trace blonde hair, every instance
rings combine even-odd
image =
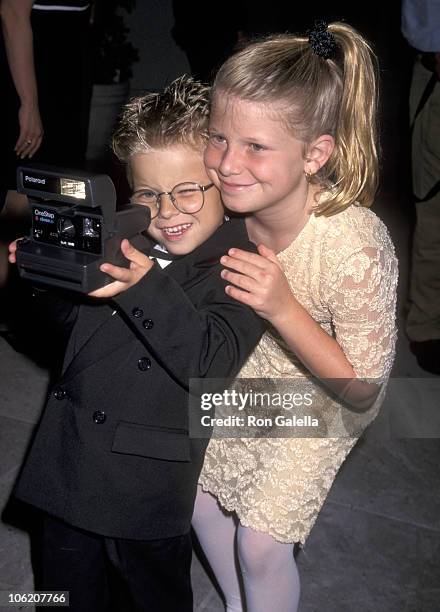
[[[227,60],[219,70],[213,86],[213,94],[224,94],[256,102],[275,104],[291,132],[306,144],[304,148],[320,135],[327,134],[334,136],[335,146],[329,159],[312,180],[321,184],[322,197],[314,213],[329,216],[341,211],[355,201],[364,206],[370,206],[377,190],[378,176],[378,163],[376,113],[377,108],[376,67],[375,57],[369,45],[355,29],[348,25],[339,22],[328,25],[328,30],[335,38],[336,48],[333,59],[325,59],[315,53],[306,38],[288,34],[272,36],[253,43]]]
[[[195,80],[186,74],[175,80],[161,92],[151,93],[135,98],[123,107],[112,141],[113,150],[120,161],[127,163],[133,155],[157,147],[165,147],[170,145],[179,144],[201,150],[206,142],[209,116],[209,98],[210,88]]]

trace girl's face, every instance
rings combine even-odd
[[[289,132],[276,111],[276,106],[248,101],[224,95],[214,95],[209,130],[210,136],[205,155],[205,162],[209,176],[219,189],[224,203],[230,210],[241,213],[252,213],[275,207],[281,212],[298,206],[298,199],[304,204],[304,195],[307,191],[307,183],[305,175],[304,143],[296,138]]]

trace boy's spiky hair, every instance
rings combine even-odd
[[[175,80],[161,92],[151,93],[135,98],[125,105],[119,118],[118,124],[112,140],[113,149],[116,155],[121,161],[126,162],[135,154],[152,148],[180,144],[201,149],[206,141],[209,115],[209,102],[210,88],[195,80],[191,76],[183,75]]]

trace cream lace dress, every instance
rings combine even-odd
[[[385,226],[371,210],[353,204],[343,212],[327,218],[313,215],[293,243],[278,255],[295,296],[326,332],[335,336],[360,379],[376,379],[385,387],[393,361],[396,340],[395,311],[397,280],[397,263],[392,242]],[[304,544],[343,461],[356,442],[358,437],[327,437],[297,438],[211,438],[200,479],[203,489],[215,495],[226,510],[235,511],[243,525],[269,534],[281,542],[298,542]],[[239,374],[242,378],[293,378],[311,376],[273,330],[267,331]],[[371,414],[371,420],[377,414],[380,398]]]

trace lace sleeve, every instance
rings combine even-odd
[[[331,315],[334,334],[359,378],[373,378],[378,382],[384,382],[389,375],[393,362],[396,337],[395,315],[397,278],[397,262],[391,244],[383,247],[365,247],[353,252],[335,268],[328,283],[326,301]]]

